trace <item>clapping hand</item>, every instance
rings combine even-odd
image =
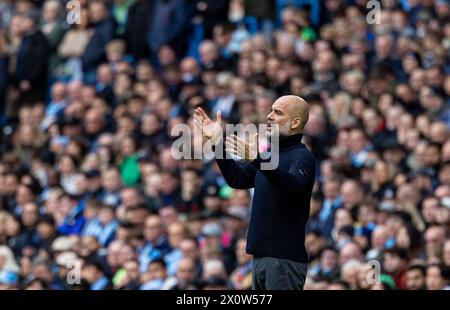
[[[249,161],[255,160],[257,157],[259,149],[258,144],[258,136],[257,132],[254,136],[247,141],[235,135],[232,135],[226,138],[225,144],[226,146],[226,151],[231,154],[240,156],[242,158]]]

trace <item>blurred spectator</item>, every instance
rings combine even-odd
[[[156,54],[163,45],[168,45],[181,51],[181,50],[185,49],[186,43],[184,33],[186,29],[187,19],[190,13],[190,8],[186,5],[185,1],[179,0],[156,0],[153,6],[152,13],[149,25],[147,27],[147,43],[151,52]]]
[[[38,25],[39,13],[35,11],[30,12],[19,15],[18,20],[19,33],[21,38],[20,44],[16,58],[16,64],[13,77],[14,91],[14,99],[18,100],[14,109],[17,114],[17,109],[21,104],[44,100],[47,77],[48,77],[48,67],[47,57],[49,50],[47,40],[41,31],[37,29]]]
[[[103,266],[97,262],[93,261],[94,262],[87,262],[83,267],[82,273],[82,277],[90,284],[90,290],[107,290],[112,288],[112,284],[109,281],[105,276],[105,274],[103,270]]]
[[[46,37],[48,42],[49,64],[49,76],[53,77],[55,72],[56,68],[60,65],[58,57],[56,52],[58,47],[61,43],[65,32],[62,22],[63,16],[63,8],[60,1],[54,0],[49,0],[44,2],[42,14],[43,20],[40,27],[42,32]]]
[[[426,283],[427,289],[432,290],[444,290],[442,289],[448,290],[449,280],[449,270],[447,266],[440,264],[433,264],[429,266],[428,265],[426,276]]]
[[[59,74],[65,75],[69,75],[69,80],[83,80],[83,71],[81,57],[85,54],[87,46],[89,43],[94,32],[93,29],[89,28],[89,12],[86,8],[82,8],[80,12],[80,22],[75,24],[65,33],[61,43],[58,48],[58,53],[59,57],[65,60],[66,69],[62,68],[63,72]]]
[[[407,279],[406,286],[407,284],[407,289],[412,290],[422,290],[426,288],[425,283],[426,268],[422,265],[412,265],[408,268],[407,275]]]
[[[230,276],[230,279],[234,287],[239,290],[247,290],[251,289],[252,277],[252,256],[245,252],[246,243],[246,239],[242,238],[237,241],[236,248],[236,254],[238,266],[232,273]]]
[[[96,68],[101,62],[105,60],[105,48],[108,42],[112,40],[114,36],[116,24],[109,11],[105,2],[101,0],[89,2],[89,20],[94,26],[93,33],[88,42],[85,50],[81,58],[82,66],[84,77],[84,81],[89,84],[92,84],[95,80],[93,76],[95,74]]]

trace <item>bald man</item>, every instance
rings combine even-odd
[[[247,143],[234,136],[228,137],[225,142],[226,151],[233,154],[239,154],[244,150],[244,160],[236,161],[232,159],[216,159],[220,169],[230,187],[240,189],[246,189],[255,188],[247,239],[247,252],[253,255],[253,289],[259,290],[272,289],[303,289],[307,270],[308,256],[305,247],[305,225],[309,216],[310,200],[315,178],[315,161],[311,152],[301,143],[303,130],[308,120],[308,105],[302,98],[295,96],[283,96],[275,101],[267,118],[268,130],[273,139],[275,135],[279,135],[278,166],[273,170],[261,169],[262,163],[271,160],[264,156],[247,156],[247,150],[253,147],[252,143]],[[194,116],[194,123],[201,128],[203,135],[215,145],[223,143],[221,127],[221,113],[217,112],[217,121],[213,122],[202,109],[196,109]],[[271,150],[271,157],[275,150]]]

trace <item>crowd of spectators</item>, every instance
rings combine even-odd
[[[252,280],[252,258],[245,250],[252,191],[228,188],[213,159],[173,159],[171,145],[179,136],[171,131],[177,123],[193,125],[193,110],[200,106],[213,115],[220,110],[228,123],[263,124],[276,97],[292,93],[308,101],[311,113],[302,140],[314,153],[318,169],[305,236],[310,263],[305,289],[447,289],[450,284],[450,75],[450,3],[444,0],[380,0],[379,24],[368,19],[367,0],[109,0],[76,0],[67,12],[65,0],[0,0],[0,249],[0,289],[153,289],[250,289]]]

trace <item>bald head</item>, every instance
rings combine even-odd
[[[271,112],[267,117],[269,125],[275,124],[279,124],[280,134],[283,135],[291,135],[295,134],[302,133],[305,126],[308,120],[309,116],[309,108],[307,102],[302,98],[297,96],[291,95],[286,95],[288,96],[283,96],[277,99],[272,106]]]
[[[302,131],[308,120],[309,116],[309,108],[307,102],[302,98],[297,96],[291,95],[287,95],[289,96],[284,96],[279,99],[281,99],[286,98],[283,100],[286,100],[292,117],[294,118],[296,117],[300,118],[301,128]]]

